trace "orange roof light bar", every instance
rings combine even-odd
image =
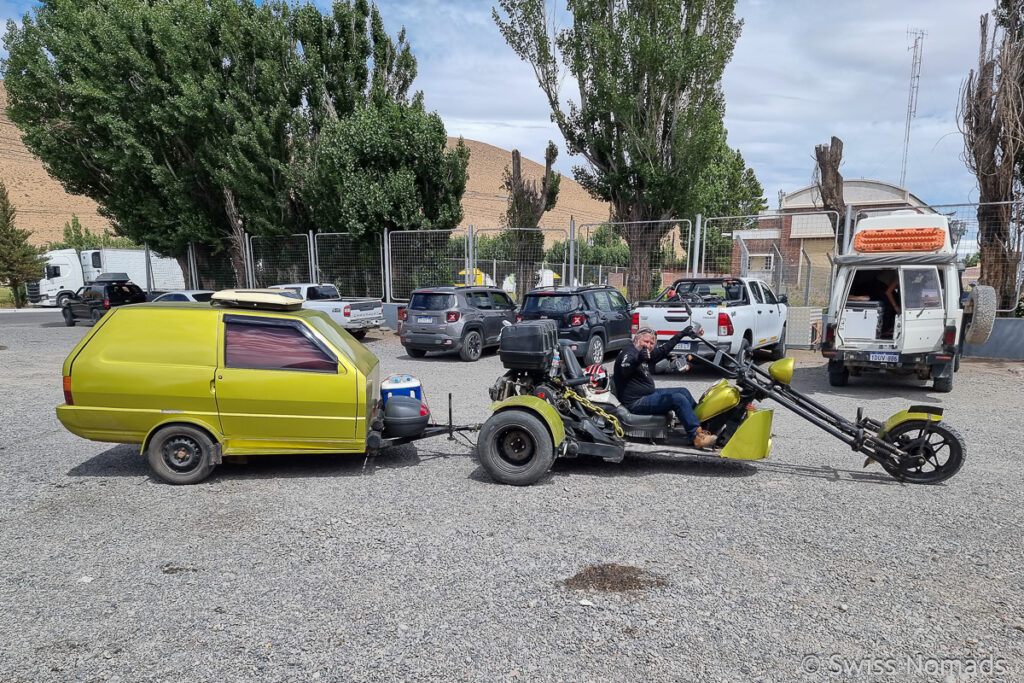
[[[899,229],[885,229],[865,230],[856,234],[854,240],[854,250],[862,252],[914,252],[935,251],[942,248],[945,243],[946,230],[939,228],[901,228]]]

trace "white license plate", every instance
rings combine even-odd
[[[433,322],[433,318],[429,316],[417,316],[417,323],[425,324],[429,324]]]
[[[690,350],[691,346],[691,342],[680,342],[673,348],[676,350],[684,350],[682,351]]]
[[[869,354],[869,361],[876,362],[882,362],[895,363],[899,362],[899,353],[893,352],[873,352]]]

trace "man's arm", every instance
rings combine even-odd
[[[686,328],[674,334],[672,338],[656,346],[650,353],[650,359],[653,364],[667,357],[677,344],[682,340],[686,333]]]

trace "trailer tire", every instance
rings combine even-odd
[[[146,449],[148,461],[156,476],[168,483],[178,485],[186,485],[198,483],[206,479],[212,472],[215,466],[213,460],[214,442],[206,432],[193,426],[182,424],[174,424],[163,428],[153,435]]]
[[[976,285],[971,291],[963,311],[969,315],[969,320],[965,321],[965,328],[964,341],[969,344],[984,344],[990,336],[996,316],[997,300],[994,287],[982,285]]]
[[[505,409],[493,414],[484,424],[480,432],[477,444],[477,454],[482,466],[494,480],[505,484],[524,486],[537,482],[549,471],[554,461],[554,447],[551,435],[544,423],[533,412],[517,409]]]

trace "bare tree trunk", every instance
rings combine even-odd
[[[843,141],[837,137],[832,135],[830,144],[820,144],[815,146],[816,167],[814,177],[822,202],[822,206],[825,211],[834,211],[836,216],[830,216],[837,239],[838,247],[837,251],[842,249],[846,238],[844,231],[846,206],[844,198],[843,187],[844,180],[839,170],[842,161]]]
[[[1015,309],[1017,264],[1020,258],[1020,228],[1013,221],[1013,212],[1009,204],[993,204],[1015,200],[1015,168],[1024,146],[1024,104],[1020,92],[1020,84],[1024,78],[1024,41],[1017,31],[1003,31],[998,39],[998,28],[989,41],[988,24],[989,14],[981,15],[979,63],[977,71],[972,69],[961,90],[957,122],[964,138],[966,166],[977,178],[979,188],[978,237],[981,272],[978,283],[991,286],[996,290],[998,309]]]
[[[234,272],[237,287],[245,287],[247,283],[246,278],[245,251],[244,245],[245,233],[242,220],[238,210],[233,191],[227,188],[223,190],[225,201],[225,209],[229,221],[230,231],[228,235],[229,247],[229,256]]]

